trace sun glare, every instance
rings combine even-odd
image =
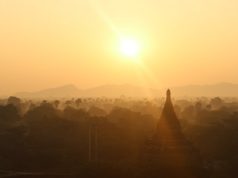
[[[122,40],[121,38],[120,45],[120,52],[126,57],[133,58],[138,56],[140,48],[139,44],[136,40],[132,39],[123,38]]]

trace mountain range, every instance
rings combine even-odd
[[[99,86],[94,88],[86,89],[82,90],[73,85],[67,85],[59,87],[47,89],[35,92],[19,92],[14,95],[23,98],[59,98],[82,97],[118,97],[122,96],[135,97],[157,97],[164,96],[166,88],[156,89],[148,88],[136,86],[127,84],[123,85],[107,85]],[[208,85],[192,85],[177,87],[171,87],[170,89],[172,90],[173,96],[186,97],[203,96],[212,97],[217,96],[226,97],[224,96],[230,97],[234,97],[238,96],[238,84],[226,83],[218,83],[220,84]]]

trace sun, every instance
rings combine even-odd
[[[120,41],[120,50],[121,54],[125,56],[126,57],[133,58],[137,57],[140,51],[140,46],[138,42],[139,41],[137,41],[134,39],[126,38],[122,38]]]

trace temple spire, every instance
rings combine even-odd
[[[157,128],[153,137],[147,144],[147,149],[145,153],[145,172],[143,177],[163,177],[176,178],[180,177],[187,178],[203,178],[208,177],[207,173],[203,166],[203,161],[200,155],[190,142],[186,138],[182,132],[181,126],[176,114],[174,110],[173,103],[171,99],[171,91],[168,89],[166,93],[166,100],[163,108],[161,114],[160,118],[158,121]]]
[[[166,95],[167,93],[167,99],[170,99],[171,97],[171,93],[170,89],[167,89]]]
[[[176,134],[181,132],[181,127],[178,119],[176,114],[174,110],[173,104],[171,98],[171,92],[169,88],[166,93],[166,99],[161,115],[157,125],[157,134],[161,135],[159,136],[162,137],[163,137],[167,134],[163,134],[166,132],[167,133],[172,133],[170,134],[176,133]]]
[[[166,102],[164,103],[171,103],[172,106],[171,95],[171,90],[169,89],[167,89],[166,94]]]

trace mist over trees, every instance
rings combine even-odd
[[[35,101],[29,100],[25,100],[15,97],[8,97],[10,98],[0,100],[0,170],[30,172],[56,173],[67,174],[67,175],[74,174],[86,177],[108,176],[121,177],[129,177],[136,176],[128,174],[137,169],[137,165],[146,140],[152,136],[156,128],[159,117],[163,108],[164,98],[147,99],[117,98],[76,98],[65,100],[41,100]],[[216,97],[212,98],[200,97],[202,98],[180,99],[173,99],[174,108],[182,127],[182,131],[188,140],[197,148],[204,159],[204,166],[209,172],[212,178],[228,178],[237,177],[237,173],[238,157],[237,153],[238,145],[238,100],[235,98],[224,98]]]

